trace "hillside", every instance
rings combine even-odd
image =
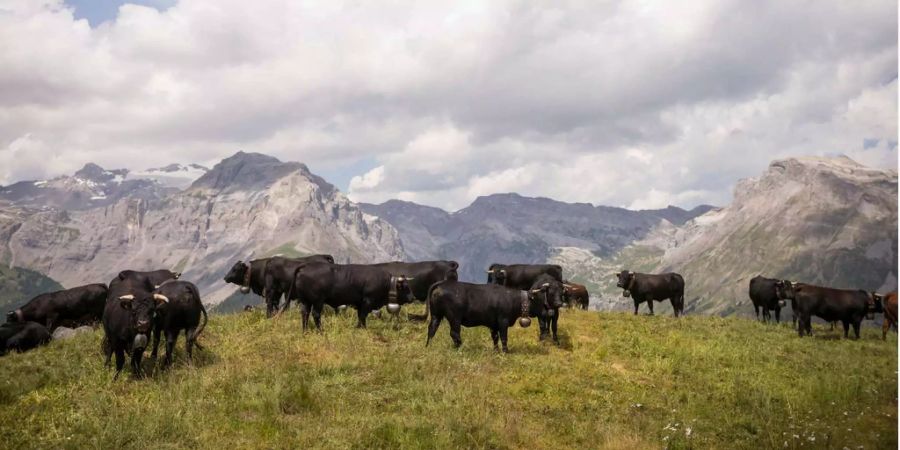
[[[463,329],[463,348],[452,350],[447,325],[443,324],[430,348],[424,348],[424,325],[370,320],[370,330],[355,330],[353,314],[324,317],[326,332],[301,334],[295,310],[277,320],[265,320],[261,313],[214,316],[201,340],[208,350],[199,353],[195,367],[185,365],[181,341],[175,368],[138,382],[126,376],[114,382],[99,353],[101,331],[23,354],[4,357],[0,366],[0,437],[6,448],[363,448],[730,448],[897,448],[897,337],[893,332],[886,343],[880,340],[880,330],[865,329],[861,341],[842,340],[818,329],[814,338],[799,339],[786,327],[766,326],[744,319],[689,316],[679,319],[564,310],[560,325],[562,347],[536,343],[536,329],[511,329],[509,355],[494,353],[485,329]]]
[[[31,270],[15,267],[0,266],[0,313],[4,313],[19,307],[32,298],[40,294],[63,289],[61,285],[55,281],[37,272]]]

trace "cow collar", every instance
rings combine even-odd
[[[251,284],[252,265],[251,263],[247,263],[246,268],[247,266],[247,270],[245,271],[245,275],[244,279],[243,286],[249,289],[251,289],[251,287],[250,282]]]
[[[632,273],[631,281],[628,284],[625,289],[625,290],[630,292],[631,291],[636,280],[636,273]]]
[[[389,303],[397,303],[398,294],[397,289],[397,276],[391,276],[390,281],[390,286],[388,296]]]

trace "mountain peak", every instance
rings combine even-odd
[[[101,183],[107,182],[113,180],[116,176],[120,176],[124,177],[128,172],[127,169],[122,169],[109,171],[94,163],[87,163],[73,175],[76,178],[93,181]]]
[[[329,184],[311,173],[306,165],[298,162],[283,162],[276,158],[265,154],[239,151],[233,155],[221,161],[199,178],[191,185],[189,189],[238,190],[247,190],[262,189],[271,185],[277,180],[293,172],[299,172],[320,186],[334,188]]]

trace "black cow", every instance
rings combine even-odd
[[[859,339],[859,331],[862,320],[866,318],[873,319],[876,312],[883,312],[883,307],[880,296],[861,290],[848,290],[823,287],[800,283],[791,283],[785,280],[776,283],[776,291],[779,299],[790,300],[795,307],[798,323],[798,336],[812,335],[811,318],[814,315],[830,322],[839,321],[843,324],[845,338],[849,337],[849,327],[853,326],[855,337]]]
[[[23,352],[48,343],[51,339],[51,335],[48,329],[39,323],[30,321],[19,321],[21,322],[6,323],[0,326],[0,355],[4,355],[10,351]]]
[[[410,290],[415,300],[425,302],[427,298],[430,287],[437,282],[447,280],[458,280],[458,275],[457,270],[459,266],[456,261],[438,261],[406,262],[398,262],[393,262],[373,264],[370,266],[382,268],[395,275],[401,274],[408,277]]]
[[[548,337],[552,333],[553,341],[559,345],[559,341],[557,331],[559,315],[559,310],[564,304],[564,293],[565,289],[562,283],[549,274],[545,273],[537,277],[529,289],[532,294],[541,297],[545,306],[544,313],[538,316],[540,333],[538,338],[542,340]]]
[[[109,297],[104,308],[103,323],[105,333],[104,348],[107,365],[113,352],[116,357],[116,378],[118,377],[124,365],[126,351],[130,353],[132,370],[136,377],[142,377],[141,364],[143,353],[148,343],[148,334],[152,331],[153,323],[153,317],[158,300],[153,299],[153,280],[143,276],[126,276],[110,286]]]
[[[389,304],[401,305],[412,301],[408,278],[401,274],[393,274],[382,268],[365,265],[348,264],[306,263],[297,271],[293,290],[299,297],[304,307],[302,314],[302,329],[307,330],[310,311],[312,313],[317,329],[321,329],[321,315],[324,304],[336,309],[343,305],[352,306],[357,309],[358,319],[357,327],[364,328],[368,314]]]
[[[177,279],[181,276],[181,272],[175,272],[163,269],[162,270],[146,271],[125,270],[119,273],[109,284],[110,290],[116,285],[126,280],[134,280],[148,285],[151,290],[168,280],[173,279]]]
[[[266,299],[267,317],[272,317],[278,308],[282,295],[286,297],[282,312],[288,308],[292,299],[297,298],[291,291],[295,273],[302,264],[313,262],[334,263],[334,258],[330,255],[313,255],[301,258],[270,257],[253,260],[246,263],[239,261],[235,263],[225,277],[223,281],[241,286],[241,292],[245,294],[252,292]]]
[[[170,280],[159,286],[153,293],[154,300],[161,301],[157,307],[153,332],[153,348],[150,357],[156,359],[161,332],[166,334],[166,353],[163,366],[171,365],[172,355],[179,333],[184,330],[186,342],[186,350],[188,358],[192,362],[192,351],[195,344],[202,350],[202,346],[197,342],[197,338],[205,327],[208,320],[207,314],[195,284],[185,281],[178,281]],[[201,314],[203,318],[202,325],[200,322]]]
[[[496,263],[491,265],[487,271],[488,275],[487,282],[501,285],[515,289],[525,290],[530,288],[534,282],[536,278],[543,274],[549,274],[557,281],[562,282],[562,267],[558,265],[521,264],[509,265],[498,264]]]
[[[661,301],[670,299],[676,318],[684,312],[684,281],[682,276],[676,273],[654,274],[643,274],[624,270],[617,275],[617,287],[624,290],[623,297],[632,297],[634,304],[634,314],[637,315],[640,303],[647,302],[651,316],[653,313],[653,301]]]
[[[23,306],[7,314],[7,322],[17,322],[34,321],[42,324],[51,332],[59,326],[77,327],[83,325],[93,324],[101,320],[106,299],[108,295],[107,285],[102,284],[92,284],[74,288],[38,295]]]
[[[765,322],[771,320],[770,310],[774,310],[776,323],[780,323],[780,309],[786,305],[785,301],[779,299],[776,290],[776,285],[779,280],[757,276],[750,280],[749,287],[749,296],[753,304],[757,319]],[[762,310],[762,318],[760,318],[760,310]]]
[[[546,298],[540,290],[533,292],[508,288],[497,284],[475,284],[448,280],[433,285],[428,297],[430,316],[426,346],[430,343],[442,321],[445,317],[450,325],[450,335],[455,347],[461,346],[461,326],[471,327],[484,326],[490,329],[495,349],[500,339],[502,345],[502,351],[508,352],[507,340],[508,330],[519,319],[520,325],[527,327],[531,322],[530,317],[538,317],[545,316],[550,308]]]

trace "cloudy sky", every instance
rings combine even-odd
[[[232,0],[144,0],[134,4],[111,0],[0,0],[0,183],[68,174],[90,161],[112,168],[142,169],[177,162],[213,163],[239,150],[263,152],[287,160],[302,161],[357,200],[374,202],[399,198],[455,210],[481,195],[502,192],[636,208],[728,203],[736,179],[759,174],[772,159],[796,155],[847,155],[867,165],[897,168],[897,5],[895,1],[708,1],[465,2],[375,2]]]

